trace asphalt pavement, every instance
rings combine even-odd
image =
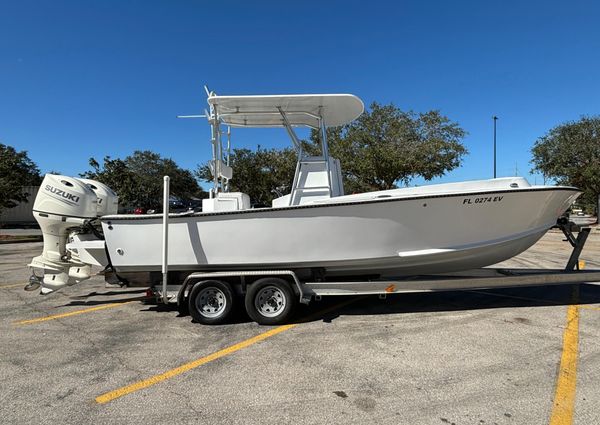
[[[600,424],[600,286],[590,284],[543,287],[405,294],[381,300],[376,297],[328,298],[300,310],[297,322],[286,328],[258,326],[240,313],[232,324],[203,327],[169,307],[143,303],[143,288],[106,289],[101,276],[47,296],[22,291],[28,277],[27,262],[41,251],[41,243],[0,244],[0,416],[5,424],[151,423],[248,424],[281,423],[306,424],[358,423],[412,424],[548,424],[556,413],[557,390],[574,397],[573,424]],[[522,255],[501,265],[508,267],[562,267],[570,252],[560,233],[552,232]],[[600,268],[600,232],[594,231],[582,256],[586,268]],[[564,378],[565,352],[575,349],[576,375]],[[577,311],[576,334],[567,315]],[[575,342],[565,337],[576,335]]]

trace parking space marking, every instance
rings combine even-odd
[[[131,303],[138,302],[143,299],[138,300],[133,300],[129,301],[112,303],[69,312],[53,315],[32,319],[19,321],[14,323],[16,325],[22,325],[33,324],[51,320],[59,319],[101,310],[118,307]]]
[[[600,311],[600,307],[587,305],[580,305],[577,307],[585,309],[592,310]]]
[[[579,307],[576,305],[570,305],[567,312],[567,324],[564,331],[563,338],[563,347],[557,381],[552,412],[550,420],[550,425],[571,425],[573,422],[573,418],[575,403],[576,383],[579,337]]]
[[[16,284],[12,284],[4,285],[0,285],[0,289],[9,288],[21,287],[25,287],[26,285],[26,283],[20,283]]]
[[[298,326],[298,324],[290,324],[277,327],[218,351],[165,372],[120,388],[100,395],[94,400],[99,404],[104,404],[126,395],[151,386],[196,368],[205,364],[241,350],[266,339]],[[337,304],[331,307],[322,310],[309,317],[305,320],[309,321],[314,318],[332,312],[364,298],[365,297],[356,297]]]
[[[559,369],[557,379],[552,410],[549,425],[572,425],[574,416],[577,374],[577,368],[579,349],[579,325],[580,309],[587,309],[600,311],[600,307],[584,305],[578,305],[579,299],[579,285],[575,285],[573,289],[571,304],[568,306],[566,324],[563,334],[563,345]],[[546,300],[512,296],[487,292],[477,291],[468,291],[471,292],[501,297],[519,299],[530,301],[543,302],[553,305],[561,305],[551,300]]]
[[[101,395],[96,397],[95,401],[100,404],[106,403],[123,396],[139,390],[156,384],[165,380],[181,374],[197,367],[240,350],[275,335],[297,326],[296,324],[290,324],[271,329],[258,335],[204,357],[182,365],[176,368],[149,378]]]

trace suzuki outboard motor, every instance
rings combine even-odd
[[[118,210],[118,196],[114,191],[104,184],[94,180],[81,178],[76,179],[82,182],[96,194],[97,198],[97,216],[99,217],[105,215],[117,214]]]
[[[41,284],[41,293],[45,294],[70,285],[75,284],[91,277],[91,264],[103,265],[98,261],[91,261],[86,257],[78,254],[77,249],[70,249],[66,244],[73,241],[96,244],[95,249],[103,252],[104,243],[95,226],[96,219],[101,215],[117,212],[118,198],[115,193],[103,184],[90,180],[58,175],[46,174],[36,197],[33,208],[33,214],[42,231],[44,243],[42,255],[33,258],[29,266],[33,269],[29,285]]]

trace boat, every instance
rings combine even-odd
[[[208,109],[204,115],[211,126],[212,159],[210,163],[213,179],[208,198],[202,201],[202,211],[168,215],[168,259],[169,281],[182,281],[193,272],[289,270],[311,279],[322,279],[361,276],[370,278],[440,274],[489,266],[517,255],[537,242],[581,193],[575,187],[530,185],[525,178],[514,177],[410,187],[345,195],[339,159],[330,157],[325,129],[350,123],[364,112],[363,101],[351,94],[223,96],[208,91]],[[44,235],[44,253],[32,261],[33,276],[47,293],[86,279],[91,275],[91,266],[102,267],[106,280],[132,286],[152,286],[161,283],[163,214],[132,215],[116,214],[117,195],[100,183],[66,176],[46,175],[33,209]],[[242,128],[280,128],[286,130],[298,154],[297,166],[290,192],[273,200],[271,207],[252,208],[247,194],[228,190],[235,172],[229,164],[230,134],[223,126]],[[311,156],[304,152],[295,130],[298,126],[318,130],[321,137],[321,155]]]

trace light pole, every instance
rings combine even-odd
[[[494,161],[493,168],[493,176],[495,179],[497,175],[496,170],[496,122],[499,118],[497,116],[493,116],[493,163]]]

